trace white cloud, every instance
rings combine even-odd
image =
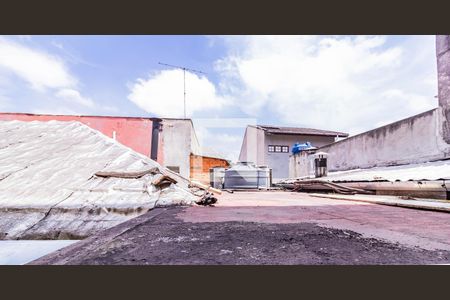
[[[234,37],[210,37],[210,47],[218,41],[225,42],[227,53],[223,58],[215,62],[215,68],[218,73],[219,81],[216,87],[205,78],[187,72],[187,103],[188,117],[197,111],[222,112],[226,102],[232,110],[238,108],[252,118],[257,118],[259,123],[274,123],[343,131],[354,134],[414,115],[437,106],[434,96],[437,92],[434,40],[433,36],[386,37],[382,36],[252,36]],[[181,70],[166,70],[154,74],[146,79],[137,79],[130,88],[129,99],[146,111],[164,117],[181,117],[183,113],[183,78]],[[210,151],[204,146],[211,145],[221,151],[223,156],[233,159],[237,158],[242,140],[242,135],[212,130],[210,122],[204,128],[194,119],[198,137],[205,150]]]
[[[147,112],[164,117],[183,117],[184,113],[183,100],[183,71],[179,70],[163,70],[152,75],[147,79],[137,79],[130,87],[130,93],[127,98]],[[197,75],[186,71],[186,109],[188,117],[198,111],[205,111],[220,108],[226,104],[226,100],[217,94],[215,86],[206,77]]]
[[[87,113],[95,109],[103,109],[104,106],[95,104],[93,100],[82,95],[79,90],[78,79],[70,71],[65,60],[59,56],[42,51],[23,43],[16,42],[0,36],[0,85],[3,90],[8,90],[16,92],[21,89],[21,79],[29,88],[25,90],[31,91],[35,102],[30,104],[27,110],[34,110],[42,112],[55,113],[68,112],[66,113],[79,112]],[[50,43],[62,51],[64,49],[63,45],[55,42]],[[27,42],[32,38],[20,38],[20,40]]]
[[[56,97],[65,101],[72,103],[78,104],[86,107],[90,107],[91,108],[95,106],[95,103],[89,98],[84,97],[77,91],[73,89],[59,89],[55,94]]]
[[[119,113],[120,111],[121,110],[117,107],[112,105],[102,105],[101,107],[105,112],[112,113]]]
[[[19,35],[17,36],[20,40],[31,41],[32,38],[31,35]]]
[[[253,118],[195,118],[193,120],[195,131],[201,147],[202,154],[208,156],[225,158],[236,162],[238,159],[243,136],[247,125],[257,125],[257,120]]]
[[[66,107],[57,107],[51,106],[53,107],[44,107],[33,109],[29,113],[36,114],[44,114],[63,115],[80,115],[83,113],[82,112],[78,110],[74,110]]]
[[[29,83],[32,88],[41,91],[46,88],[54,88],[71,87],[75,86],[77,81],[69,72],[67,67],[61,59],[57,57],[41,51],[35,50],[25,46],[0,37],[0,67],[8,70],[14,73],[15,75]]]
[[[56,41],[52,41],[51,44],[52,45],[60,50],[64,50],[64,48],[63,44]]]
[[[9,98],[4,95],[0,92],[0,110],[4,110],[9,106],[11,102]]]
[[[240,148],[242,141],[242,134],[232,134],[224,132],[219,132],[211,130],[211,128],[199,125],[194,119],[195,125],[195,129],[197,137],[201,146],[201,155],[223,158],[233,161],[237,161],[239,156]]]
[[[434,56],[434,37],[407,37],[403,42],[388,43],[386,37],[374,36],[343,37],[291,36],[252,36],[250,37],[226,37],[225,41],[228,48],[228,55],[216,63],[216,68],[223,78],[219,86],[242,101],[236,102],[244,112],[251,116],[260,117],[268,112],[280,119],[280,123],[346,131],[354,133],[373,128],[387,120],[396,120],[436,107],[436,79]]]
[[[212,146],[206,146],[202,148],[203,154],[209,156],[223,158],[230,160],[234,162],[238,161],[243,135],[235,135],[224,133],[210,133],[208,136],[204,137],[204,144]]]

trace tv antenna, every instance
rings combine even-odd
[[[207,73],[197,70],[188,68],[186,67],[173,65],[160,62],[158,62],[158,64],[166,66],[173,68],[179,69],[183,70],[183,85],[184,99],[183,97],[184,103],[184,117],[186,120],[186,82],[185,77],[186,71],[194,72],[195,73],[204,74],[206,75]]]

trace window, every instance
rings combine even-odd
[[[273,152],[278,153],[288,153],[289,151],[289,146],[273,145],[269,145],[268,148],[268,152],[273,153]]]

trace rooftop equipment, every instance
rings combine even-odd
[[[310,142],[300,143],[299,144],[298,142],[294,144],[292,148],[292,154],[294,154],[294,155],[304,150],[307,150],[316,149],[316,147],[313,147]]]
[[[271,185],[271,169],[266,166],[256,166],[255,164],[248,162],[239,162],[230,168],[225,170],[224,183],[224,189],[269,189]]]
[[[222,189],[223,187],[225,172],[225,168],[223,167],[212,167],[214,168],[210,168],[209,173],[210,171],[210,186],[217,189]]]
[[[327,176],[327,158],[328,154],[324,152],[318,152],[314,154],[315,160],[314,158],[315,172],[315,177],[322,177]]]

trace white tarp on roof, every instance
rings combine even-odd
[[[327,177],[322,177],[325,179],[335,181],[365,181],[380,180],[397,181],[420,180],[431,180],[450,179],[450,160],[444,160],[440,161],[430,162],[424,163],[403,165],[401,166],[379,167],[368,169],[358,169],[346,171],[333,172],[329,172]]]
[[[91,234],[97,230],[115,225],[159,205],[182,204],[192,204],[197,199],[187,187],[188,181],[173,174],[179,182],[161,190],[150,184],[154,175],[148,174],[138,178],[97,177],[93,174],[99,171],[112,171],[119,172],[140,171],[156,167],[164,173],[168,171],[150,158],[141,155],[83,124],[76,122],[64,122],[56,121],[42,122],[0,121],[0,238],[13,238],[52,232],[61,232],[74,236],[85,236]]]

